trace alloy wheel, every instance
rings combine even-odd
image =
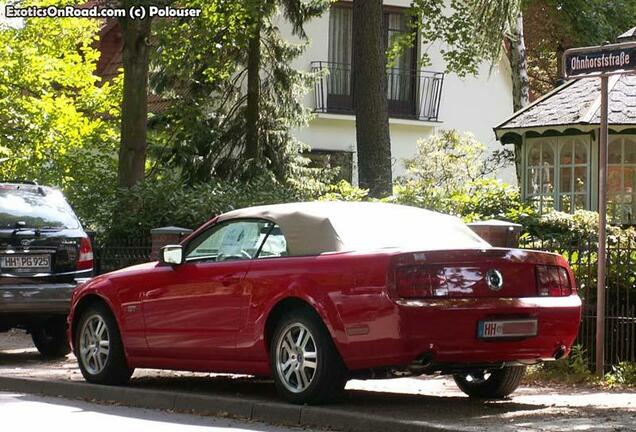
[[[314,336],[310,332],[307,327],[300,323],[292,323],[284,329],[278,342],[276,353],[276,363],[277,371],[284,386],[290,391],[294,393],[300,393],[304,391],[309,387],[313,380],[316,372],[318,357],[318,351]]]
[[[92,375],[96,375],[102,372],[107,362],[110,350],[110,341],[108,329],[106,323],[102,317],[98,315],[93,315],[86,320],[82,329],[80,336],[80,356],[85,369]]]

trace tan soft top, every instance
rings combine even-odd
[[[316,201],[251,207],[232,211],[219,216],[219,221],[240,218],[257,218],[272,221],[279,226],[287,242],[289,256],[317,255],[328,252],[390,248],[421,250],[466,247],[481,247],[490,246],[456,218],[427,210],[406,206],[374,202],[340,202]]]

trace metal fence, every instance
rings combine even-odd
[[[120,269],[129,266],[146,262],[151,261],[151,244],[150,240],[140,239],[111,239],[102,244],[95,242],[93,251],[94,257],[94,266],[95,274],[97,275]]]
[[[606,271],[605,364],[610,367],[623,361],[636,362],[636,240],[626,236],[610,237],[607,248]],[[522,241],[521,247],[557,252],[566,258],[573,270],[583,303],[583,315],[577,342],[584,348],[584,355],[591,367],[595,367],[596,295],[598,253],[598,243],[596,238],[581,238],[574,241],[566,239],[535,239],[529,238]]]

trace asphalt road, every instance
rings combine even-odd
[[[198,416],[160,411],[109,405],[102,405],[81,401],[12,393],[0,392],[0,409],[1,429],[8,432],[19,431],[41,431],[54,432],[58,431],[125,432],[138,432],[142,431],[165,432],[290,432],[300,430],[253,422],[237,421],[237,420]]]
[[[388,380],[364,381],[355,380],[348,383],[345,400],[329,407],[335,410],[358,415],[362,418],[371,415],[413,422],[432,422],[443,427],[454,427],[477,432],[486,430],[494,432],[539,431],[562,432],[574,430],[589,431],[636,431],[636,389],[617,389],[611,390],[582,386],[544,385],[523,385],[508,399],[497,401],[472,400],[461,393],[449,377],[425,377]],[[271,381],[254,379],[249,377],[155,370],[137,370],[128,387],[135,388],[212,395],[261,401],[279,402]],[[44,361],[34,349],[29,337],[19,331],[0,335],[0,376],[84,382],[72,354],[62,360]],[[4,431],[4,410],[0,410],[0,431]],[[175,414],[165,414],[168,424]],[[22,430],[37,430],[26,426]],[[120,432],[111,426],[110,431]],[[137,430],[155,430],[141,428]]]

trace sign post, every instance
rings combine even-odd
[[[601,100],[599,142],[598,202],[599,224],[598,244],[596,326],[595,369],[597,375],[603,376],[605,367],[605,309],[606,255],[607,183],[608,122],[608,76],[612,74],[620,74],[636,69],[636,43],[630,42],[610,45],[570,49],[565,52],[563,58],[563,68],[566,79],[580,79],[600,77],[601,87]]]

